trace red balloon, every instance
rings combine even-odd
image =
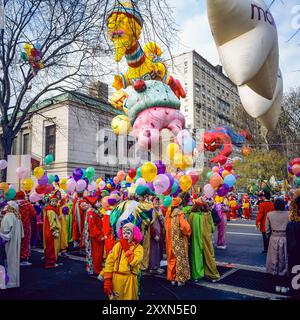
[[[188,174],[192,179],[192,185],[194,185],[198,182],[199,178],[199,174],[196,172],[192,172],[194,171],[188,173]]]
[[[32,47],[30,54],[32,57],[37,57],[39,55],[39,51],[37,49],[33,48]]]
[[[222,155],[219,156],[219,161],[218,161],[220,165],[224,165],[227,161],[228,158],[226,156]]]
[[[198,195],[197,194],[193,194],[193,199],[197,199],[198,197]]]
[[[48,194],[49,194],[53,191],[54,187],[50,184],[49,184],[45,186],[45,193]]]
[[[224,165],[224,169],[230,172],[231,171],[233,167],[232,163],[229,163]]]
[[[300,164],[300,158],[294,158],[290,163],[291,167],[292,166],[296,164]]]
[[[36,186],[35,190],[38,194],[42,194],[46,193],[46,188],[48,187],[43,185],[39,185],[37,186]]]
[[[133,179],[136,175],[136,170],[134,169],[129,169],[128,174],[131,179]]]

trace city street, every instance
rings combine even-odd
[[[216,258],[221,276],[219,282],[213,283],[205,279],[196,283],[191,281],[184,287],[171,286],[166,280],[164,275],[153,275],[147,272],[143,276],[141,286],[141,300],[148,300],[215,300],[224,299],[228,300],[279,299],[287,299],[286,295],[276,294],[269,275],[264,273],[265,256],[261,252],[262,241],[261,235],[255,228],[254,222],[239,220],[235,222],[229,222],[227,228],[227,238],[228,246],[226,250],[215,249]],[[103,284],[97,279],[88,277],[84,270],[84,258],[77,255],[72,255],[68,258],[60,258],[59,260],[63,265],[51,270],[44,270],[42,263],[42,250],[35,250],[32,254],[33,266],[21,268],[21,288],[0,291],[0,299],[57,300],[105,300],[102,290]],[[166,265],[164,260],[161,265]]]

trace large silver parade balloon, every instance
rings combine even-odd
[[[276,26],[274,19],[263,0],[207,0],[208,13],[208,17],[211,29],[218,51],[221,62],[228,76],[238,87],[239,92],[242,104],[248,114],[257,119],[269,130],[275,130],[281,111],[281,103],[283,91],[283,85],[281,73],[279,69],[279,57],[278,38]]]

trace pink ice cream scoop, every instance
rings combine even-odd
[[[135,83],[133,92],[129,96],[125,103],[128,110],[128,116],[133,127],[132,134],[137,138],[140,148],[147,149],[152,145],[158,144],[161,130],[168,129],[176,136],[185,126],[185,119],[183,115],[180,111],[180,102],[168,85],[160,81],[152,80],[145,81],[139,80]]]

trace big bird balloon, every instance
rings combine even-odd
[[[113,107],[120,110],[123,109],[124,113],[128,115],[118,116],[113,120],[112,127],[115,134],[125,134],[130,131],[132,126],[132,135],[136,138],[141,149],[146,149],[159,143],[160,133],[163,129],[169,129],[174,135],[178,135],[185,127],[185,119],[183,115],[180,111],[180,98],[185,98],[186,95],[179,81],[175,79],[169,74],[166,66],[161,58],[162,52],[158,45],[153,42],[147,43],[143,49],[139,42],[143,26],[143,19],[134,1],[124,2],[118,2],[108,13],[107,22],[109,39],[113,42],[115,53],[114,59],[117,63],[125,56],[128,67],[127,72],[119,74],[114,77],[113,87],[117,90],[111,97],[111,102]],[[132,85],[132,90],[128,94],[123,90]]]
[[[125,2],[118,2],[108,13],[107,21],[108,35],[114,45],[115,55],[115,61],[118,62],[125,56],[128,66],[127,72],[119,74],[114,77],[113,87],[117,90],[123,89],[134,84],[136,80],[140,79],[147,80],[158,80],[168,84],[178,98],[185,98],[186,95],[179,81],[175,79],[169,74],[166,66],[161,59],[162,51],[156,43],[152,42],[147,43],[143,49],[138,41],[141,35],[143,24],[143,19],[135,3],[123,1]]]

